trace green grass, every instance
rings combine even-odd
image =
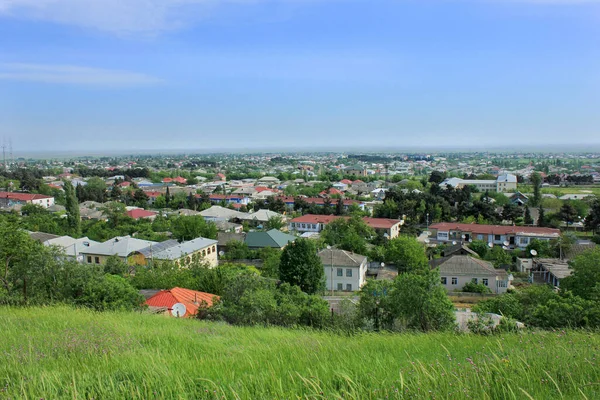
[[[541,194],[553,194],[559,197],[566,194],[593,194],[600,197],[600,185],[584,185],[580,186],[574,185],[573,186],[563,187],[547,187],[541,188]],[[523,193],[533,194],[533,186],[524,184],[519,184],[517,189]]]
[[[270,328],[240,328],[220,324],[131,313],[101,313],[65,308],[36,308],[28,309],[0,308],[0,399],[294,399],[299,398],[322,399],[342,398],[348,399],[422,398],[441,399],[515,399],[600,398],[600,370],[598,366],[600,335],[586,332],[530,332],[489,337],[453,334],[364,334],[348,336],[324,332]]]

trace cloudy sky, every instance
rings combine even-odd
[[[600,144],[600,0],[0,0],[0,138],[11,138],[15,152],[192,149],[247,149],[311,147],[471,147],[546,144]]]

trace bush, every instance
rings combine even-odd
[[[469,282],[463,286],[462,292],[474,293],[478,293],[483,294],[492,293],[491,289],[486,286],[487,285],[480,284],[476,284],[473,282]]]

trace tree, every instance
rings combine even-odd
[[[453,328],[455,323],[454,306],[448,298],[445,289],[441,286],[439,272],[434,270],[419,274],[410,273],[398,275],[394,283],[394,290],[392,294],[396,317],[407,329],[418,329],[424,331],[448,330]]]
[[[498,246],[494,246],[487,254],[485,258],[488,261],[492,262],[495,268],[498,268],[504,265],[508,265],[512,264],[512,258],[502,247]]]
[[[585,219],[585,229],[593,232],[594,234],[600,231],[600,200],[594,200],[591,205],[589,213]]]
[[[538,224],[537,222],[538,227],[545,227],[547,223],[546,219],[545,214],[544,208],[540,206],[538,209],[539,210],[538,217]]]
[[[148,196],[143,190],[139,189],[136,189],[134,193],[133,198],[137,206],[142,207],[146,207],[148,204],[149,197]]]
[[[160,195],[155,199],[154,203],[154,207],[158,209],[162,209],[167,207],[167,202],[165,197],[166,196]]]
[[[279,230],[285,226],[285,223],[282,216],[276,215],[269,218],[265,225],[265,229],[268,230],[275,229]]]
[[[113,254],[113,256],[108,257],[104,265],[104,272],[108,274],[123,276],[129,271],[128,265],[124,262],[117,256]]]
[[[510,221],[514,223],[516,219],[522,216],[523,215],[522,210],[521,210],[515,205],[511,203],[507,203],[503,208],[502,213],[502,219]]]
[[[541,188],[542,178],[540,174],[536,172],[534,172],[531,176],[531,181],[533,186],[533,190],[534,194],[531,202],[533,206],[539,206],[541,202],[541,195],[540,190]]]
[[[382,328],[387,329],[392,329],[395,317],[395,306],[391,295],[394,285],[393,281],[385,280],[373,280],[369,279],[366,284],[362,287],[359,293],[359,316],[369,323],[373,323],[375,330]]]
[[[594,249],[586,251],[575,258],[570,264],[573,271],[571,275],[565,278],[561,282],[561,289],[571,291],[574,295],[579,296],[585,299],[590,300],[600,301],[600,247],[595,247]]]
[[[171,229],[174,237],[181,242],[195,239],[199,237],[214,239],[217,237],[217,228],[214,223],[205,221],[202,216],[179,216],[172,219],[171,224]]]
[[[415,239],[417,238],[402,235],[389,241],[386,250],[385,258],[387,262],[394,264],[398,269],[399,273],[414,272],[423,272],[429,269],[428,259],[427,259],[424,246]]]
[[[375,231],[370,227],[358,216],[354,216],[350,218],[340,218],[335,220],[328,224],[322,232],[321,237],[327,244],[338,247],[343,250],[351,251],[360,254],[366,254],[367,250],[367,240],[375,236]]]
[[[71,235],[77,237],[81,236],[81,221],[80,216],[79,205],[74,188],[70,181],[65,180],[63,186],[65,193],[65,197],[66,201],[65,206],[67,214],[67,224]]]
[[[126,211],[126,207],[124,204],[116,202],[109,202],[102,207],[101,210],[106,217],[108,221],[108,225],[113,228],[117,227],[127,218]]]
[[[489,248],[488,244],[484,241],[480,240],[474,240],[473,242],[469,244],[469,248],[474,251],[479,255],[479,257],[483,258],[485,257],[487,253]]]
[[[438,185],[446,178],[446,174],[444,172],[438,171],[432,171],[432,173],[431,173],[428,181],[432,183],[438,184]]]
[[[107,274],[98,279],[92,280],[85,286],[82,296],[76,300],[76,304],[82,305],[88,307],[93,308],[99,311],[140,309],[143,308],[144,298],[129,282],[122,277],[114,275]]]
[[[525,225],[533,225],[534,222],[531,215],[530,210],[528,206],[525,206],[524,220],[523,220]]]
[[[566,223],[567,228],[568,230],[569,225],[572,224],[577,216],[577,212],[576,210],[570,202],[571,201],[566,201],[562,206],[559,211],[558,214],[559,218]]]
[[[325,279],[323,266],[320,258],[317,254],[317,249],[315,243],[309,240],[301,238],[291,243],[285,247],[282,253],[279,267],[281,280],[290,284],[299,286],[305,292],[309,294],[314,294],[325,287]]]
[[[122,196],[122,191],[120,186],[116,184],[114,184],[110,192],[110,196],[111,200],[116,201],[120,201]]]

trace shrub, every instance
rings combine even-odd
[[[463,292],[484,294],[491,293],[491,289],[486,286],[487,285],[481,284],[476,284],[473,282],[467,282],[469,283],[465,284],[462,290]]]

